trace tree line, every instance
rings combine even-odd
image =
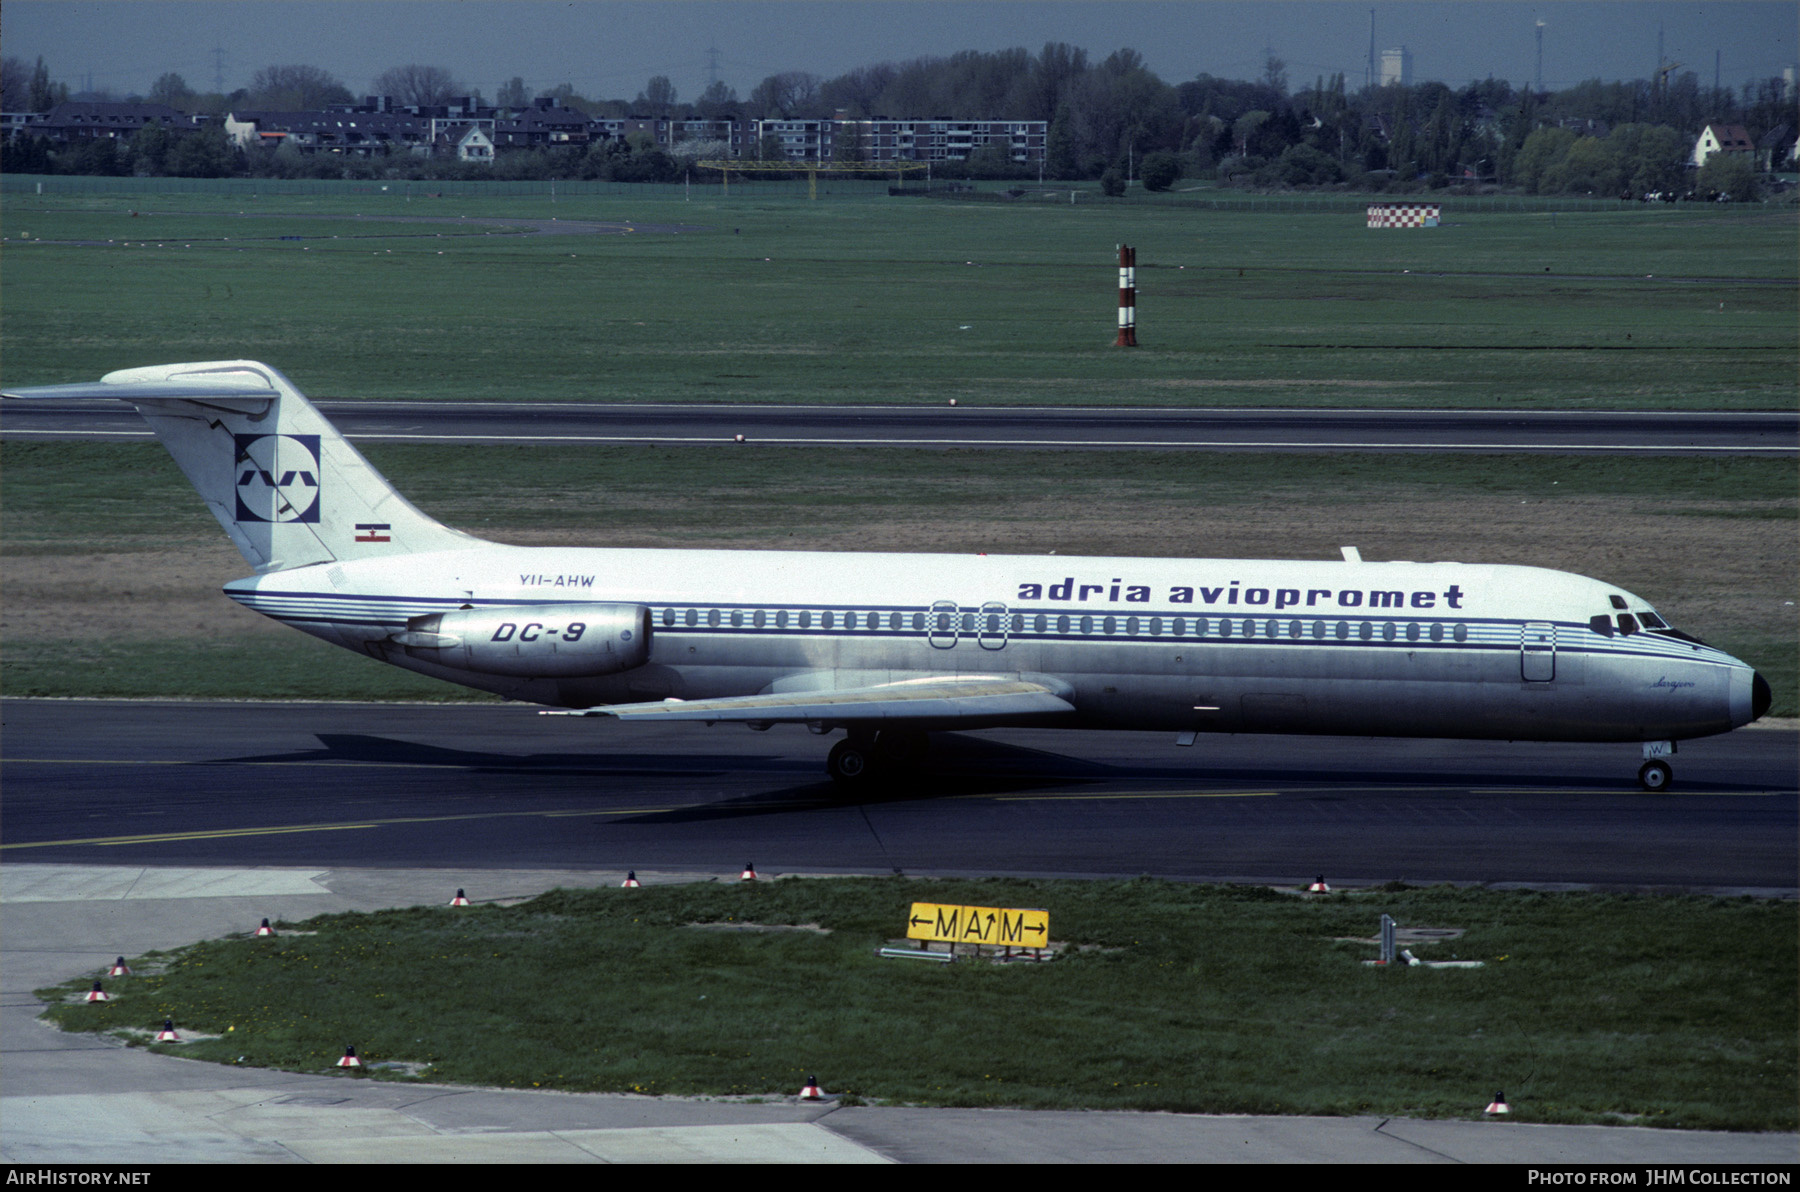
[[[1691,71],[1664,80],[1598,81],[1546,93],[1489,78],[1456,89],[1438,82],[1351,88],[1342,73],[1291,88],[1285,62],[1271,55],[1253,81],[1201,75],[1184,83],[1166,84],[1129,48],[1093,62],[1081,47],[1049,42],[1036,55],[1022,48],[879,63],[829,78],[791,70],[766,77],[744,98],[721,81],[685,101],[667,76],[654,76],[632,99],[585,97],[568,82],[536,89],[517,76],[501,86],[490,106],[517,110],[544,96],[595,117],[736,120],[762,118],[907,118],[1034,120],[1049,127],[1042,175],[1054,180],[1140,180],[1155,190],[1184,177],[1246,187],[1414,190],[1491,185],[1531,193],[1589,193],[1612,196],[1683,192],[1692,186],[1686,163],[1705,123],[1742,125],[1755,141],[1781,126],[1800,127],[1800,107],[1779,78],[1705,89]],[[677,179],[698,155],[696,146],[606,143],[578,149],[508,151],[480,167],[417,159],[303,161],[267,149],[241,153],[202,131],[113,148],[114,160],[88,146],[30,151],[12,145],[1,168],[134,173],[171,172],[377,174],[381,176],[584,177],[644,180]],[[264,67],[245,90],[197,93],[175,72],[162,75],[144,98],[188,112],[313,110],[354,100],[342,82],[317,66]],[[444,68],[408,64],[373,79],[374,91],[405,105],[438,105],[461,95],[489,103]],[[45,111],[69,94],[66,85],[52,81],[44,64],[6,59],[0,73],[6,111]],[[946,176],[1035,178],[1041,170],[998,148],[943,169]],[[1747,163],[1716,154],[1711,188],[1748,196],[1755,184]],[[839,138],[839,160],[860,159],[854,134]]]

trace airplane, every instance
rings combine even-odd
[[[1212,732],[1642,743],[1641,786],[1654,792],[1670,786],[1676,742],[1739,728],[1768,712],[1772,690],[1751,666],[1671,626],[1643,599],[1601,580],[1530,566],[1362,561],[1354,547],[1327,561],[522,547],[486,541],[433,520],[402,497],[277,369],[251,360],[164,364],[109,372],[98,382],[10,389],[7,399],[122,400],[137,407],[255,572],[222,589],[235,602],[333,644],[426,675],[572,714],[634,722],[803,723],[819,734],[845,731],[826,759],[830,778],[848,788],[921,765],[931,731],[1028,726],[1166,731],[1185,746]]]

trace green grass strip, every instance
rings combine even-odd
[[[699,187],[692,203],[659,196],[408,200],[399,192],[335,197],[23,197],[8,206],[5,380],[11,384],[70,382],[136,364],[249,356],[278,366],[314,397],[687,401],[1047,404],[1731,409],[1791,407],[1796,367],[1795,215],[1643,210],[1582,213],[1466,211],[1438,229],[1370,231],[1359,209],[1216,211],[1172,205],[724,199]],[[1116,350],[1116,244],[1138,247],[1138,350]],[[612,235],[522,235],[480,217],[621,223],[636,230]]]
[[[1473,1118],[1503,1088],[1519,1121],[1795,1131],[1797,911],[1791,902],[1435,888],[1379,890],[1306,899],[1258,887],[1195,886],[1164,882],[936,881],[888,878],[559,890],[514,907],[432,908],[319,916],[270,939],[236,937],[133,960],[134,976],[106,981],[112,1003],[79,1004],[91,976],[40,992],[65,1030],[154,1032],[167,1017],[196,1041],[157,1048],[219,1062],[323,1073],[353,1044],[372,1078],[666,1095],[792,1096],[809,1075],[855,1101],[918,1105]],[[914,900],[1045,909],[1064,952],[1054,963],[925,965],[876,957]],[[1412,948],[1423,959],[1481,959],[1475,970],[1365,967],[1382,912],[1404,927],[1461,928],[1460,938]]]
[[[512,527],[626,530],[748,530],[779,538],[798,525],[816,529],[820,508],[836,518],[883,520],[905,511],[956,512],[962,520],[1005,519],[1011,506],[1038,498],[1115,504],[1127,522],[1131,501],[1145,498],[1209,508],[1290,499],[1321,503],[1495,495],[1542,501],[1587,496],[1640,498],[1647,502],[1791,500],[1800,473],[1794,460],[1731,456],[1634,458],[1540,454],[1231,453],[948,449],[898,449],[437,445],[366,443],[358,448],[412,501],[439,520],[479,534],[484,523]],[[42,549],[79,538],[110,540],[219,532],[161,445],[7,441],[0,444],[0,475],[7,516],[0,541],[8,551]]]
[[[59,639],[18,638],[8,641],[0,667],[0,688],[7,697],[172,698],[215,700],[251,699],[473,703],[499,702],[500,697],[379,663],[295,631],[274,637],[230,635],[194,640],[132,639],[71,642]]]

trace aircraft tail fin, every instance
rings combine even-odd
[[[6,398],[50,400],[117,399],[135,405],[244,556],[261,573],[314,564],[458,548],[480,541],[429,518],[405,499],[278,370],[254,361],[236,360],[150,366],[111,372],[98,382],[7,390]]]

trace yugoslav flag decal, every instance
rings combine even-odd
[[[357,523],[355,541],[362,543],[378,543],[391,541],[390,533],[390,524],[384,523],[379,524]]]
[[[320,521],[320,435],[236,434],[236,518],[241,522],[316,523]]]

